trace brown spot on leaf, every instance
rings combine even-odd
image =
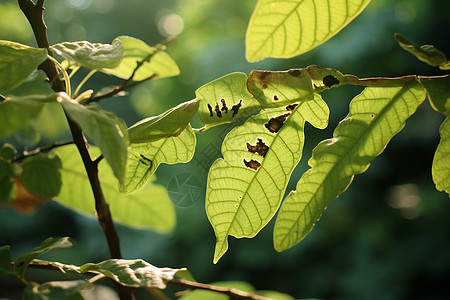
[[[300,70],[296,69],[292,69],[288,71],[288,74],[292,76],[297,77],[301,74]]]
[[[222,106],[221,110],[225,112],[226,113],[228,113],[228,109],[225,102],[225,99],[221,99]]]
[[[330,87],[334,85],[338,85],[340,82],[338,79],[331,75],[328,75],[323,78],[323,83],[326,87]]]
[[[255,146],[252,145],[247,142],[246,144],[248,151],[252,153],[256,153],[264,158],[269,148],[264,142],[261,138],[258,138]]]
[[[274,101],[278,101],[280,99],[276,96],[278,95],[274,95],[273,99],[274,97]]]
[[[267,89],[268,86],[267,83],[263,83],[262,85],[262,89]]]
[[[244,159],[243,161],[246,167],[256,170],[260,167],[261,163],[257,161],[252,159],[249,161],[248,161]]]
[[[233,111],[232,117],[233,117],[237,114],[239,110],[242,105],[242,99],[240,99],[239,103],[235,105],[231,108],[232,113]]]
[[[298,104],[292,104],[287,106],[286,105],[286,110],[291,111],[292,111],[296,108]]]
[[[214,117],[213,116],[212,106],[208,103],[207,105],[210,113],[210,117]]]
[[[217,117],[221,118],[222,116],[222,114],[220,110],[218,102],[217,104],[216,102],[215,111],[217,115]]]
[[[143,155],[141,153],[139,161],[143,164],[151,167],[152,165],[152,160],[151,160]]]
[[[265,126],[270,132],[274,133],[278,132],[284,123],[286,119],[290,114],[291,113],[288,113],[281,115],[274,118],[271,118],[268,123],[265,124]]]

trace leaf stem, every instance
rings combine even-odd
[[[91,70],[84,78],[79,84],[73,94],[74,99],[75,98],[82,87],[86,82],[89,78],[97,72],[97,70],[93,69],[95,70]]]
[[[71,96],[71,91],[70,80],[68,75],[66,71],[62,65],[54,58],[52,56],[48,55],[47,58],[56,64],[63,74],[65,83],[65,89],[67,96],[68,94],[70,98]]]

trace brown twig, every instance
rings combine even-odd
[[[94,196],[97,215],[98,220],[104,232],[112,258],[122,258],[118,235],[110,213],[109,206],[104,197],[98,174],[97,163],[93,161],[88,150],[87,142],[79,125],[75,122],[66,114],[67,121],[75,143],[80,154],[88,176]],[[30,0],[18,0],[19,7],[27,18],[33,30],[37,43],[40,48],[46,48],[51,56],[47,34],[47,29],[43,17],[43,13],[45,0],[39,0],[35,3]],[[47,75],[51,84],[52,88],[55,92],[63,92],[65,89],[63,82],[60,78],[56,66],[50,60],[46,60],[39,68],[43,70]],[[124,300],[129,300],[134,299],[132,289],[124,287],[120,285],[116,285],[120,298]]]
[[[35,149],[31,151],[23,151],[23,153],[15,157],[14,161],[19,161],[27,157],[39,154],[39,153],[51,150],[55,148],[71,144],[75,143],[74,142],[72,139],[71,141],[59,142],[54,142],[52,145],[40,147]]]
[[[194,290],[198,289],[202,290],[206,290],[219,293],[226,295],[231,299],[236,300],[271,300],[271,298],[264,297],[253,293],[247,292],[242,291],[234,288],[217,286],[213,285],[195,282],[191,281],[181,278],[174,278],[167,281],[167,285],[172,285],[170,286],[185,288],[189,290]],[[34,260],[30,263],[29,267],[38,269],[62,271],[48,262],[40,260]],[[84,273],[90,275],[95,276],[99,274],[98,272],[93,272],[89,271]]]

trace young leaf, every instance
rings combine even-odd
[[[278,209],[291,174],[301,157],[304,139],[303,127],[306,121],[319,128],[326,128],[328,120],[328,108],[320,96],[316,95],[315,99],[301,102],[297,105],[290,105],[286,107],[265,110],[247,120],[245,124],[234,128],[226,137],[222,146],[222,152],[224,159],[217,159],[213,164],[209,172],[205,205],[208,218],[214,229],[216,236],[216,247],[214,257],[215,264],[227,250],[229,234],[238,238],[255,236],[270,220]]]
[[[40,154],[26,158],[23,163],[22,178],[22,183],[25,189],[30,193],[42,198],[50,198],[59,194],[62,185],[60,169],[62,168],[62,163],[59,156],[51,153],[52,154]]]
[[[66,60],[85,67],[91,69],[115,68],[119,65],[124,55],[124,48],[121,41],[119,39],[115,39],[111,44],[91,43],[87,41],[71,42],[65,42],[53,45],[51,49]]]
[[[3,93],[13,89],[21,85],[28,77],[31,74],[36,70],[39,65],[47,59],[47,50],[43,48],[34,48],[14,42],[0,40],[0,93]]]
[[[27,285],[23,293],[23,300],[58,300],[62,299],[67,300],[81,300],[85,299],[80,292],[82,290],[90,287],[91,285],[88,281],[84,280],[75,280],[71,281],[52,281],[41,284],[35,283],[34,282]]]
[[[196,90],[196,97],[199,102],[199,115],[202,122],[207,125],[217,125],[233,121],[238,118],[247,116],[260,109],[259,103],[256,100],[249,92],[247,89],[247,75],[243,73],[231,73],[204,85]]]
[[[178,271],[182,271],[187,269],[158,268],[140,259],[133,260],[115,259],[110,259],[97,264],[89,263],[80,267],[80,272],[85,272],[92,271],[101,273],[108,277],[125,286],[138,288],[140,287],[165,289],[167,281],[172,280]]]
[[[438,67],[443,70],[450,70],[450,63],[447,59],[444,53],[437,49],[432,45],[423,45],[419,47],[409,41],[398,33],[394,35],[394,36],[398,42],[401,47],[415,56],[420,60],[432,66]]]
[[[93,143],[101,149],[102,153],[114,172],[114,175],[118,178],[119,182],[123,182],[125,173],[127,154],[128,134],[125,123],[113,113],[105,111],[99,106],[95,105],[84,106],[74,101],[66,100],[61,103],[66,113],[81,127],[88,137],[92,139]]]
[[[161,163],[171,164],[188,162],[192,159],[195,150],[196,138],[190,124],[186,129],[182,131],[180,135],[161,139],[157,141],[130,145],[124,184],[119,186],[120,191],[124,193],[130,193],[142,187],[151,177]]]
[[[120,36],[115,39],[122,42],[124,49],[124,55],[120,64],[114,68],[105,68],[100,71],[125,79],[130,78],[137,66],[138,62],[144,62],[134,75],[133,80],[138,81],[143,80],[152,76],[160,78],[164,77],[177,76],[180,72],[178,66],[167,53],[156,48],[150,46],[141,40],[127,36]]]
[[[29,253],[23,254],[16,258],[14,265],[14,272],[19,278],[24,279],[24,273],[30,262],[37,257],[46,253],[53,250],[65,248],[69,248],[73,246],[72,242],[70,241],[68,237],[58,238],[53,238],[49,237],[41,245],[33,249],[33,251]]]
[[[329,203],[347,189],[355,175],[363,172],[369,167],[370,161],[382,152],[391,138],[403,128],[406,119],[413,114],[418,106],[425,99],[425,92],[417,81],[399,81],[397,87],[369,87],[351,101],[349,114],[336,128],[332,138],[321,142],[317,145],[309,162],[311,169],[305,172],[297,184],[297,191],[291,192],[283,202],[275,224],[274,235],[274,246],[277,251],[282,251],[296,244],[309,233]]]
[[[12,97],[8,98],[4,101],[0,102],[0,139],[6,138],[14,134],[29,122],[37,118],[43,107],[46,102],[54,102],[67,96],[63,93],[57,93],[59,94],[43,95],[32,95],[24,97]]]
[[[120,193],[117,187],[118,183],[111,170],[107,164],[100,162],[99,166],[99,170],[102,187],[105,196],[110,206],[111,213],[114,219],[126,225],[135,227],[152,229],[162,232],[170,232],[175,227],[175,212],[166,190],[162,186],[150,183],[144,188],[137,192],[126,196]],[[76,148],[72,145],[56,148],[63,161],[63,169],[61,170],[63,183],[60,194],[56,197],[59,202],[69,207],[83,212],[93,216],[95,214],[94,209],[94,200],[92,196],[92,191],[83,165]],[[94,155],[99,155],[100,152],[98,148],[91,146],[89,151]]]
[[[306,52],[321,44],[336,34],[361,13],[371,0],[357,0],[353,1],[343,0],[336,0],[332,1],[324,0],[297,0],[287,1],[259,0],[257,5],[250,19],[246,35],[246,57],[249,62],[254,62],[262,59],[266,57],[283,58],[290,58]]]
[[[142,120],[128,128],[128,131],[130,143],[145,143],[154,142],[164,138],[178,135],[186,128],[198,109],[199,103],[195,98],[194,100],[188,101],[170,109],[159,115]]]
[[[10,247],[9,245],[0,247],[0,276],[4,275],[11,274],[13,273],[12,264],[12,257]]]
[[[447,118],[443,123],[440,128],[440,133],[441,139],[436,151],[433,161],[432,166],[432,174],[433,180],[436,186],[437,190],[445,192],[450,195],[450,131],[450,121],[448,116]]]

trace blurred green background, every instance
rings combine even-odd
[[[329,206],[311,234],[298,245],[282,253],[277,253],[272,246],[273,221],[254,239],[230,240],[230,248],[216,266],[212,264],[215,240],[213,231],[207,220],[203,205],[208,168],[219,155],[220,141],[233,126],[223,125],[197,136],[196,156],[190,163],[171,166],[162,165],[156,174],[157,182],[172,189],[173,179],[190,177],[197,189],[190,205],[176,205],[177,227],[170,235],[118,226],[125,258],[142,258],[157,266],[187,267],[198,281],[205,282],[228,280],[246,280],[258,289],[271,289],[287,293],[296,298],[349,299],[450,299],[450,217],[450,203],[447,195],[436,191],[431,180],[431,159],[439,141],[438,127],[444,118],[424,103],[402,131],[390,143],[384,153],[374,160],[367,172],[356,177],[351,187]],[[400,76],[409,74],[440,75],[445,73],[420,62],[396,44],[392,34],[398,32],[417,44],[432,44],[449,55],[450,2],[446,0],[374,0],[362,14],[338,35],[309,53],[287,60],[269,59],[253,64],[246,63],[244,56],[244,30],[257,0],[169,0],[165,1],[149,0],[47,0],[45,15],[51,44],[66,41],[88,40],[94,42],[110,43],[116,36],[127,35],[137,37],[152,45],[160,42],[170,35],[179,36],[166,50],[177,62],[181,70],[181,76],[152,81],[139,86],[124,96],[105,101],[102,106],[123,118],[129,126],[142,118],[158,114],[177,104],[194,98],[198,87],[221,76],[238,71],[248,73],[253,69],[281,70],[305,67],[312,64],[333,68],[362,77],[381,76]],[[11,244],[14,255],[29,251],[48,236],[71,236],[77,245],[73,249],[56,251],[45,257],[67,263],[80,264],[104,260],[109,256],[103,234],[96,220],[73,212],[54,202],[48,202],[36,208],[35,212],[23,213],[8,207],[0,207],[0,245]],[[307,126],[305,149],[301,163],[294,172],[287,191],[291,191],[306,168],[312,149],[319,141],[331,137],[334,126],[348,113],[348,102],[362,89],[353,87],[341,87],[322,94],[332,110],[328,130],[319,131]],[[44,113],[52,118],[52,123],[39,119],[41,131],[23,130],[19,138],[8,140],[21,150],[69,138],[63,116],[49,110]],[[13,0],[0,0],[0,38],[35,46],[31,29]],[[13,278],[3,277],[0,281],[0,298],[19,299],[21,283]],[[50,92],[40,73],[36,79],[11,92],[15,95]],[[96,90],[121,82],[112,77],[97,73],[86,85]],[[52,272],[29,272],[29,279],[40,281],[66,278]],[[194,118],[193,127],[201,127],[200,121]],[[140,299],[148,299],[150,294],[138,294]],[[82,71],[74,81],[82,80]]]

